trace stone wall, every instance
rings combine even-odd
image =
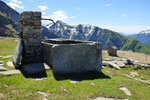
[[[23,42],[23,47],[22,60],[22,64],[24,64],[37,63],[42,62],[42,44],[41,23],[41,12],[33,12],[29,11],[31,12],[24,12],[20,14],[20,18],[21,26],[20,30],[21,32],[21,38]]]

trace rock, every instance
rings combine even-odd
[[[44,92],[39,91],[36,93],[42,94],[46,99],[48,96],[48,94]]]
[[[140,64],[142,67],[146,68],[150,68],[150,65],[148,64]]]
[[[122,74],[125,76],[129,78],[134,79],[141,82],[145,83],[150,84],[150,82],[148,81],[143,80],[138,78],[135,78],[129,75],[125,74]]]
[[[127,59],[127,65],[133,65],[132,59]]]
[[[12,62],[13,61],[8,61],[7,64],[8,66],[13,67],[14,66]]]
[[[82,81],[75,80],[71,80],[70,83],[74,83],[73,84],[81,82]]]
[[[22,73],[18,70],[10,70],[8,71],[0,72],[1,75],[12,75],[16,74],[20,74]]]
[[[109,62],[109,64],[113,67],[117,69],[120,69],[120,67],[116,64],[112,62]]]
[[[105,60],[110,61],[112,59],[109,58],[105,58]]]
[[[121,61],[116,61],[116,64],[120,67],[125,67],[125,64]]]
[[[3,59],[8,58],[12,57],[12,55],[7,55],[9,56],[4,56],[1,58],[5,58]]]
[[[92,100],[130,100],[128,99],[121,99],[109,98],[102,97],[98,97],[95,99]]]
[[[131,92],[125,87],[120,87],[120,91],[121,89],[126,95],[131,96]]]
[[[68,90],[64,89],[66,88],[62,86],[59,87],[65,92],[68,93]]]
[[[13,63],[16,68],[19,68],[21,56],[22,56],[23,46],[22,41],[20,40],[17,45],[14,52],[13,57]]]
[[[139,63],[140,62],[132,59],[127,59],[128,65],[138,65]]]
[[[141,76],[141,79],[144,80],[145,78]]]
[[[44,62],[45,62],[50,66],[52,66],[53,73],[55,74],[59,73],[60,74],[82,74],[90,72],[97,72],[101,73],[102,61],[102,51],[101,44],[98,42],[88,42],[73,40],[65,40],[55,39],[51,39],[46,41],[43,43],[43,52]]]
[[[103,66],[102,65],[102,69],[105,69],[107,67]]]
[[[105,66],[110,65],[109,62],[110,61],[102,61],[102,65]]]
[[[96,83],[92,83],[90,84],[94,86],[95,84]]]
[[[0,66],[3,66],[3,62],[5,61],[0,61]]]
[[[139,61],[132,61],[133,65],[138,65],[139,63]]]
[[[44,67],[46,70],[50,70],[50,67],[45,63],[44,62]]]
[[[0,93],[0,99],[4,98],[6,96],[4,94]]]
[[[32,79],[39,81],[37,80],[42,80],[47,78],[42,78],[44,77],[40,78],[34,78]]]
[[[46,68],[45,70],[44,65],[43,63],[35,63],[33,64],[27,64],[23,65],[22,70],[27,73],[29,74],[33,74],[38,73],[46,72]]]
[[[7,71],[8,69],[0,65],[0,71]]]
[[[134,77],[137,76],[138,76],[140,75],[136,72],[130,72],[130,75]]]

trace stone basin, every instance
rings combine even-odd
[[[90,72],[97,72],[101,73],[102,63],[102,48],[101,43],[97,42],[81,41],[74,40],[58,39],[47,39],[49,40],[45,40],[42,42],[43,46],[43,59],[46,64],[50,66],[53,71],[54,74],[79,74],[77,75],[84,74]]]

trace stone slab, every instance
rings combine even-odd
[[[8,70],[10,71],[6,71],[0,72],[1,75],[12,75],[16,74],[20,74],[22,73],[18,70]]]
[[[42,63],[35,63],[33,64],[27,64],[23,65],[22,69],[23,68],[22,70],[26,73],[29,74],[33,74],[45,72],[47,70],[44,68],[44,64]]]
[[[12,61],[8,61],[6,64],[11,67],[13,67],[14,66]]]
[[[125,67],[125,64],[121,61],[116,61],[116,64],[120,67]]]
[[[98,97],[95,99],[92,100],[130,100],[128,99],[122,99],[110,98],[100,97]]]
[[[20,40],[17,45],[14,52],[13,57],[13,63],[16,68],[19,68],[21,56],[22,56],[23,46],[23,44],[21,40]]]
[[[8,69],[0,65],[0,71],[7,71]]]
[[[121,89],[126,95],[131,96],[131,92],[125,87],[120,87],[120,91]]]

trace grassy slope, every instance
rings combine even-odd
[[[132,50],[134,52],[139,52],[143,53],[150,54],[150,47],[146,45],[145,45],[138,41],[134,39],[127,37],[121,35],[113,31],[105,29],[103,29],[102,31],[101,29],[101,33],[100,31],[98,36],[97,37],[97,32],[91,36],[90,37],[88,40],[92,41],[96,41],[101,42],[104,50],[107,50],[108,46],[114,45],[117,46],[118,49],[121,50]]]
[[[17,34],[18,34],[19,28],[18,24],[16,23],[10,18],[1,12],[0,13],[0,36],[13,36]]]
[[[4,98],[0,98],[1,99],[8,99],[13,98],[11,99],[26,100],[31,99],[40,100],[43,98],[42,95],[36,93],[37,91],[41,91],[45,92],[49,94],[48,98],[49,100],[53,99],[58,100],[78,100],[80,99],[85,100],[94,98],[98,96],[110,97],[119,98],[128,98],[131,100],[149,100],[150,96],[149,94],[150,92],[149,87],[150,89],[150,85],[136,81],[132,79],[126,78],[128,77],[123,76],[123,74],[129,74],[130,71],[135,71],[134,69],[128,68],[117,70],[109,68],[107,68],[102,70],[105,74],[110,76],[113,79],[104,79],[84,80],[80,83],[72,84],[71,85],[70,80],[58,81],[57,82],[53,76],[52,71],[47,71],[48,78],[41,80],[36,81],[30,78],[26,79],[21,73],[21,75],[17,75],[7,76],[0,75],[0,94],[4,94]],[[0,51],[1,51],[0,55],[10,55],[12,54],[16,44],[12,39],[8,39],[2,40],[0,38]],[[137,72],[147,80],[150,79],[150,73],[145,70],[138,70]],[[127,96],[118,88],[122,86],[126,86],[131,92],[133,96]],[[5,61],[5,65],[4,66],[10,69],[13,69],[7,66],[6,65],[6,61],[13,59],[11,58],[4,59],[0,58],[0,60],[4,60]],[[65,87],[68,91],[67,93],[63,91],[64,90],[59,87]],[[91,83],[95,83],[94,87],[93,85],[92,87]]]

